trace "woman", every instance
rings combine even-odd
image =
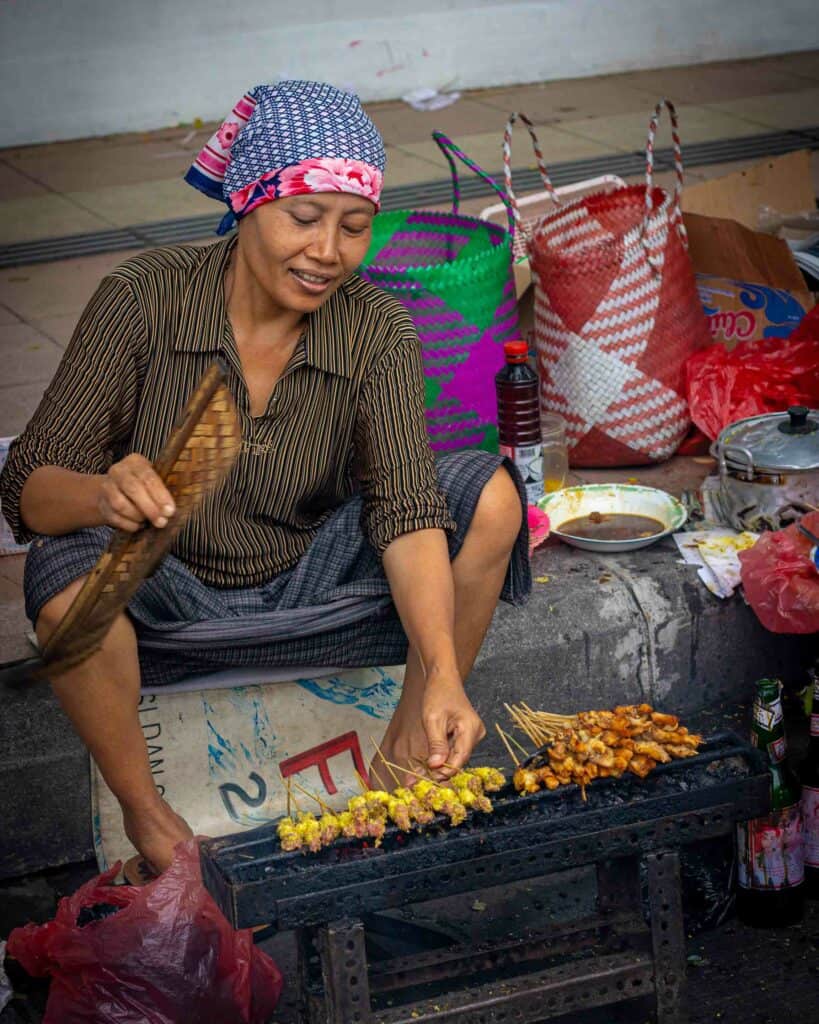
[[[400,764],[421,757],[433,777],[446,778],[465,762],[485,731],[463,688],[499,597],[520,602],[529,590],[523,491],[513,469],[499,457],[473,451],[433,462],[425,433],[419,345],[409,316],[397,302],[354,275],[367,250],[384,168],[383,141],[355,97],[319,83],[285,82],[246,94],[188,172],[187,180],[230,206],[224,229],[236,218],[237,235],[207,248],[175,246],[141,253],[106,277],[86,309],[53,381],[26,430],[12,447],[2,478],[2,508],[20,541],[33,539],[24,574],[27,609],[41,643],[50,636],[110,538],[111,527],[133,532],[147,520],[160,529],[174,512],[171,497],[151,467],[180,410],[213,357],[223,357],[242,425],[242,452],[226,481],[191,518],[166,558],[115,622],[99,653],[52,681],[55,693],[121,805],[126,833],[144,858],[160,871],[170,863],[175,843],[191,835],[187,824],[157,795],[136,710],[141,680],[154,685],[229,666],[360,665],[408,661],[402,696],[384,740],[385,757]]]

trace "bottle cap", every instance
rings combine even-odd
[[[528,357],[528,346],[526,342],[521,340],[511,340],[504,342],[504,352],[507,362],[517,363],[526,361]]]

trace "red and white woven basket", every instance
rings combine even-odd
[[[670,101],[659,102],[650,121],[646,158],[646,183],[589,195],[563,203],[552,187],[533,126],[525,114],[512,114],[505,130],[504,153],[507,193],[520,223],[511,177],[511,134],[514,121],[521,120],[529,129],[543,182],[556,207],[525,231],[535,289],[535,334],[540,375],[541,410],[561,413],[567,421],[571,465],[580,466],[636,465],[661,461],[674,453],[691,425],[684,387],[684,364],[689,355],[709,341],[706,319],[695,287],[680,206],[683,173],[676,114]],[[664,104],[671,115],[677,184],[673,195],[653,183],[653,151],[657,126]]]

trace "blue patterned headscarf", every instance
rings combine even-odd
[[[385,152],[382,138],[356,96],[322,82],[286,81],[273,85],[259,85],[246,93],[207,143],[185,176],[186,181],[212,198],[225,201],[230,209],[219,228],[220,235],[229,229],[233,222],[261,205],[281,197],[322,192],[344,192],[365,196],[378,209],[385,165]]]

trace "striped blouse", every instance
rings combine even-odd
[[[154,461],[198,380],[215,357],[223,357],[241,422],[243,441],[237,462],[221,487],[206,499],[177,538],[172,550],[205,584],[221,588],[257,586],[296,563],[333,509],[357,492],[363,495],[362,528],[380,553],[399,535],[425,528],[455,529],[440,489],[425,429],[423,377],[418,339],[409,315],[394,299],[354,275],[307,319],[306,331],[272,392],[264,415],[253,418],[225,305],[223,281],[234,238],[209,247],[179,246],[147,251],[131,258],[104,279],[83,314],[58,369],[30,423],[12,446],[0,482],[1,507],[19,542],[33,538],[19,517],[20,492],[28,476],[39,466],[56,465],[87,474],[104,473],[112,463],[135,451]]]

